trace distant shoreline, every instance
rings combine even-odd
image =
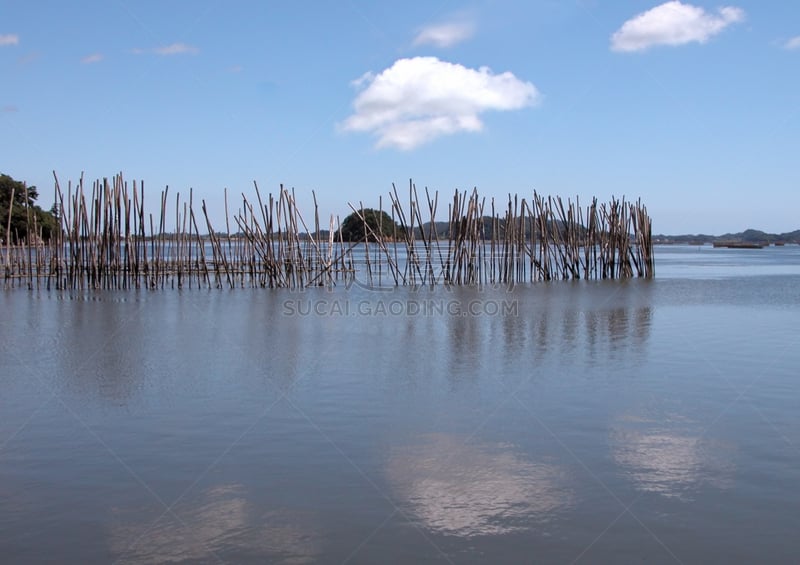
[[[680,244],[700,245],[711,244],[759,244],[765,246],[769,245],[800,244],[800,229],[791,232],[777,233],[769,233],[752,229],[737,233],[727,233],[719,236],[702,234],[667,235],[661,234],[653,235],[653,243],[657,245]]]

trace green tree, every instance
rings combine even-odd
[[[8,236],[12,243],[31,240],[28,233],[30,228],[31,236],[40,236],[47,241],[58,228],[58,223],[55,217],[49,212],[43,210],[35,203],[39,195],[35,186],[28,186],[6,174],[0,174],[0,237],[4,242]],[[9,228],[9,210],[11,213],[10,220],[10,231]],[[38,232],[33,232],[35,225]]]
[[[371,241],[375,241],[376,237],[372,234],[378,234],[385,238],[391,238],[397,233],[399,229],[389,214],[385,212],[369,208],[365,208],[357,213],[354,212],[345,218],[341,225],[341,233],[344,241],[355,242],[364,241],[366,236]],[[369,229],[364,228],[366,223]]]

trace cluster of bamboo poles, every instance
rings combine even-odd
[[[369,286],[446,284],[451,285],[509,284],[551,280],[652,277],[654,269],[650,219],[641,201],[616,200],[599,204],[595,198],[584,210],[578,203],[534,194],[530,200],[509,195],[507,206],[498,210],[494,200],[480,197],[477,191],[455,191],[448,205],[446,222],[435,221],[440,206],[438,194],[426,190],[421,200],[412,182],[405,201],[393,185],[385,217],[381,198],[378,218],[392,217],[390,230],[364,222],[365,242],[344,241],[340,220],[333,215],[323,230],[315,194],[313,217],[308,223],[296,204],[294,192],[283,188],[263,199],[256,184],[254,201],[243,194],[237,213],[229,214],[227,189],[224,197],[225,232],[213,227],[205,201],[201,200],[198,214],[191,189],[187,200],[176,194],[174,209],[168,216],[169,189],[162,190],[158,215],[145,213],[143,183],[125,181],[121,174],[85,187],[82,179],[64,191],[55,177],[55,199],[60,227],[48,241],[43,241],[32,224],[23,242],[12,245],[10,233],[0,251],[5,287],[68,289],[300,287],[358,283]],[[366,218],[364,205],[349,206],[357,217]]]

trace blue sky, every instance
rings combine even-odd
[[[454,188],[472,189],[504,202],[507,193],[592,197],[641,197],[653,218],[655,233],[721,233],[753,228],[779,232],[800,229],[800,71],[800,3],[772,1],[735,1],[725,6],[705,1],[575,0],[378,3],[356,0],[334,2],[108,1],[5,1],[0,4],[0,171],[39,187],[43,207],[52,204],[53,169],[64,184],[82,174],[90,181],[122,171],[128,180],[144,180],[152,208],[162,188],[207,200],[216,225],[223,223],[222,192],[251,194],[254,179],[264,192],[293,186],[304,214],[311,217],[311,189],[316,191],[323,217],[349,214],[348,201],[375,207],[394,182],[403,190],[411,179],[448,199]]]

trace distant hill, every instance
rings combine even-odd
[[[701,234],[667,235],[660,234],[652,236],[654,243],[661,244],[702,244],[718,242],[732,242],[769,244],[780,243],[791,243],[800,244],[800,229],[791,232],[777,233],[768,233],[760,230],[752,229],[748,229],[742,232],[721,234],[717,236],[713,235]]]
[[[662,234],[653,235],[653,244],[689,244],[694,245],[711,244],[718,242],[768,244],[782,243],[793,244],[800,244],[800,229],[791,232],[777,233],[768,233],[760,230],[748,229],[742,232],[734,233],[726,233],[721,235],[699,234],[666,235]],[[434,223],[434,230],[439,239],[445,240],[449,237],[451,229],[457,230],[457,226],[452,226],[447,222],[440,221]],[[414,234],[415,239],[427,238],[431,232],[430,222],[425,222],[421,228],[415,225]],[[483,220],[483,238],[489,241],[492,237],[493,219],[487,215]],[[505,220],[499,217],[493,227],[497,230],[495,237],[501,240],[505,234]],[[553,231],[562,228],[561,222],[556,220],[550,223],[549,229]],[[328,240],[329,234],[328,230],[320,230],[319,234],[321,242]],[[524,236],[527,240],[530,236],[531,224],[527,222],[524,228]],[[299,238],[305,239],[316,234],[299,233]],[[540,236],[538,226],[534,226],[536,237]],[[398,233],[399,239],[403,237]],[[243,236],[239,233],[234,235]]]
[[[438,221],[433,223],[433,233],[431,230],[431,222],[424,222],[421,227],[415,224],[413,233],[415,239],[426,239],[429,237],[446,240],[452,235],[456,235],[459,229],[459,225],[452,225],[446,221]],[[494,219],[490,216],[484,216],[479,222],[480,228],[482,232],[481,236],[486,240],[492,240],[492,230],[495,229],[495,238],[502,239],[506,233],[506,222],[504,218],[500,218]],[[525,239],[530,238],[532,226],[535,231],[537,238],[540,234],[539,225],[531,226],[531,222],[526,222],[523,227]],[[548,228],[551,232],[557,230],[561,232],[564,228],[563,223],[559,220],[552,220],[548,222]],[[329,230],[320,230],[320,239],[324,241],[329,238]],[[403,239],[402,234],[398,233],[398,238]]]

